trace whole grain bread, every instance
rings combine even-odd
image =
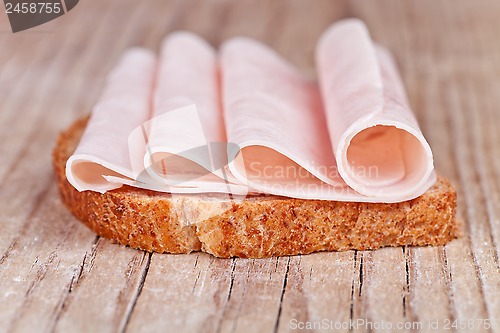
[[[90,191],[79,192],[68,183],[65,174],[65,163],[77,146],[88,118],[77,121],[59,136],[53,155],[55,173],[62,199],[71,212],[98,235],[138,249],[163,253],[188,253],[194,251],[204,251],[218,257],[240,257],[259,258],[272,256],[305,254],[313,252],[356,249],[365,250],[389,246],[417,245],[443,245],[461,234],[461,227],[456,216],[456,191],[446,179],[439,177],[437,183],[422,196],[406,202],[390,204],[356,203],[297,199],[267,195],[248,196],[241,202],[228,200],[217,195],[172,195],[127,186],[102,194]]]

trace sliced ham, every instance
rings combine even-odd
[[[135,178],[133,165],[134,161],[141,161],[144,155],[144,146],[129,143],[129,135],[150,118],[150,99],[155,73],[156,57],[151,51],[140,48],[135,48],[125,52],[108,77],[102,93],[93,110],[85,131],[75,152],[67,161],[66,174],[68,180],[78,191],[91,190],[103,193],[107,191],[121,187],[125,180],[130,180]],[[113,176],[115,181],[109,182],[104,176]]]
[[[126,53],[110,75],[77,149],[67,164],[67,178],[79,191],[88,190],[103,192],[127,185],[169,193],[200,193],[213,192],[245,195],[249,191],[309,199],[368,202],[398,202],[414,198],[425,192],[435,181],[432,153],[409,106],[395,63],[388,51],[374,44],[362,21],[350,19],[335,24],[324,33],[317,46],[318,83],[304,76],[275,52],[258,42],[244,38],[235,38],[224,43],[218,56],[211,46],[191,33],[173,33],[163,41],[158,62],[148,50],[134,49]]]
[[[288,63],[267,47],[254,41],[242,38],[233,39],[223,45],[221,52],[224,104],[228,140],[241,149],[229,151],[229,168],[236,178],[261,192],[300,198],[371,202],[395,202],[411,199],[425,192],[435,181],[432,154],[409,107],[402,84],[391,56],[387,51],[373,44],[363,24],[357,20],[347,20],[332,26],[322,37],[317,49],[320,93],[315,83],[303,77]]]
[[[235,180],[227,171],[226,135],[220,106],[217,56],[215,50],[201,38],[189,32],[177,32],[168,36],[161,45],[156,85],[153,97],[153,116],[145,126],[149,129],[147,151],[144,161],[146,170],[153,179],[159,183],[175,187],[179,186],[192,188],[194,192],[226,192],[237,191],[246,193],[246,187],[234,184]]]
[[[316,50],[319,80],[325,107],[328,128],[338,167],[339,173],[348,185],[362,195],[377,198],[382,201],[397,201],[418,196],[425,192],[435,181],[432,152],[419,127],[414,115],[410,109],[403,86],[393,59],[389,52],[371,41],[367,28],[359,19],[347,19],[333,25],[321,37]]]
[[[271,49],[255,41],[244,38],[236,38],[226,42],[221,48],[221,66],[224,97],[224,108],[228,140],[236,149],[229,149],[229,167],[234,176],[242,183],[247,183],[260,192],[304,198],[331,198],[338,191],[346,190],[345,184],[336,171],[336,164],[330,142],[317,84],[313,81],[304,77],[294,68]]]

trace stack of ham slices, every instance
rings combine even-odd
[[[90,190],[103,193],[126,185],[168,193],[225,193],[242,196],[248,193],[262,193],[298,198],[361,202],[401,202],[420,196],[432,186],[436,179],[432,153],[409,106],[396,66],[389,52],[372,41],[365,25],[360,20],[348,19],[334,24],[321,36],[316,49],[317,81],[308,79],[271,49],[253,40],[236,37],[225,42],[217,52],[202,39],[188,32],[173,33],[164,40],[158,57],[149,50],[137,48],[126,51],[110,75],[77,148],[67,162],[66,177],[78,191]]]

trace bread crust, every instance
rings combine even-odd
[[[207,195],[185,195],[173,197],[169,194],[134,188],[127,186],[102,194],[90,191],[78,192],[67,180],[65,174],[65,163],[75,149],[87,122],[87,117],[77,121],[59,135],[53,154],[53,163],[57,182],[63,202],[76,217],[100,236],[137,249],[162,253],[189,253],[193,251],[202,251],[224,258],[232,257],[259,258],[274,256],[305,254],[319,251],[366,250],[389,246],[412,245],[416,246],[443,245],[461,235],[461,225],[456,217],[456,192],[448,180],[440,176],[435,185],[420,197],[406,202],[389,204],[373,203],[351,203],[331,201],[297,199],[274,196],[250,196],[240,202],[230,201]]]

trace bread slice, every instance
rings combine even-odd
[[[258,258],[274,256],[305,254],[313,252],[355,249],[360,250],[376,249],[384,246],[423,245],[442,245],[461,235],[461,226],[456,217],[456,192],[446,179],[439,177],[437,183],[422,196],[406,202],[390,204],[356,203],[297,199],[267,195],[249,196],[240,202],[233,202],[216,195],[171,195],[127,186],[102,194],[90,191],[79,192],[68,183],[65,174],[65,163],[76,148],[88,118],[77,121],[59,136],[53,155],[53,162],[57,181],[63,201],[75,216],[99,235],[138,249],[163,253],[187,253],[200,250],[218,257],[239,257]]]

